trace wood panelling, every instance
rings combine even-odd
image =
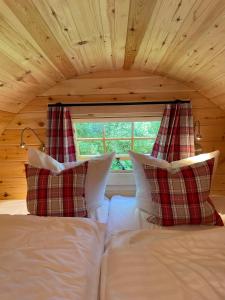
[[[224,33],[225,27],[224,19],[225,7],[225,0],[191,0],[185,1],[173,0],[39,0],[0,0],[0,96],[0,110],[15,113],[19,112],[30,101],[59,82],[73,77],[98,71],[124,69],[144,70],[155,75],[163,75],[183,82],[188,86],[210,98],[221,108],[225,110],[225,97],[218,97],[225,94],[225,67],[224,63],[225,47]],[[101,83],[96,76],[96,80],[87,92],[91,97],[96,94],[100,95],[126,94],[128,83],[125,78],[111,85],[113,78],[110,79],[111,92],[107,87],[108,82]],[[130,92],[141,93],[150,93],[162,88],[146,82],[146,89],[142,90],[144,83],[140,77],[133,86]],[[83,83],[80,77],[80,82],[73,79],[67,84],[71,85],[76,82],[76,87],[71,86],[68,92],[74,95],[81,95],[79,85]]]
[[[203,139],[201,142],[204,152],[209,152],[218,149],[221,151],[219,168],[214,181],[213,189],[213,193],[225,195],[225,113],[208,99],[204,96],[192,89],[187,87],[181,83],[167,78],[153,75],[147,76],[145,72],[135,71],[114,72],[100,72],[95,74],[83,75],[78,79],[72,80],[75,85],[71,85],[71,80],[61,83],[54,88],[49,90],[35,98],[17,114],[8,114],[13,118],[0,138],[0,199],[20,199],[25,198],[26,190],[26,185],[24,175],[24,164],[27,158],[27,150],[19,148],[21,130],[25,127],[31,127],[36,130],[40,137],[45,141],[47,105],[58,102],[70,103],[77,102],[83,103],[90,102],[108,102],[166,100],[181,98],[182,99],[190,99],[192,102],[194,116],[195,120],[200,120]],[[162,115],[163,105],[146,106],[141,106],[99,107],[76,107],[72,108],[72,113],[74,117],[85,117],[89,118],[107,116],[121,116],[126,117],[129,115]],[[25,142],[31,147],[38,148],[38,142],[32,132],[25,131]],[[103,89],[103,93],[99,95],[99,90],[95,88],[101,82]],[[164,83],[160,89],[151,90],[153,86],[158,86],[162,83]],[[68,95],[72,87],[74,94]],[[80,95],[76,94],[78,88]],[[129,93],[135,89],[135,93]]]
[[[143,76],[124,78],[126,77],[116,78],[97,78],[74,79],[63,81],[53,87],[44,93],[43,94],[44,96],[61,95],[83,95],[104,94],[102,95],[113,94],[146,93],[164,91],[164,92],[187,91],[194,91],[196,90],[191,88],[174,80],[169,79],[165,77],[153,75],[151,76]]]
[[[130,68],[133,64],[137,53],[138,53],[139,48],[146,29],[154,9],[155,5],[157,1],[155,0],[151,1],[147,0],[130,0],[130,7],[128,25],[127,32],[126,45],[126,49],[124,61],[124,68],[126,69]]]
[[[15,114],[3,111],[0,111],[0,134],[2,133],[9,122],[14,118]]]

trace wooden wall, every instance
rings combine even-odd
[[[26,184],[24,170],[24,163],[27,158],[27,151],[19,148],[21,129],[28,126],[36,130],[42,139],[45,140],[46,126],[46,113],[48,103],[63,102],[102,102],[165,100],[181,98],[182,99],[192,99],[193,111],[195,120],[200,120],[201,124],[201,132],[204,138],[201,143],[205,152],[212,151],[217,149],[221,150],[220,163],[214,183],[213,192],[216,194],[225,194],[225,113],[219,108],[205,97],[194,90],[177,81],[172,80],[165,77],[149,75],[143,72],[131,71],[118,72],[99,73],[80,76],[76,79],[71,79],[63,82],[50,89],[41,96],[37,97],[11,119],[7,127],[0,137],[0,199],[24,199],[26,194]],[[92,117],[96,115],[101,116],[107,115],[122,116],[126,116],[130,114],[137,114],[141,116],[150,115],[158,115],[162,113],[163,106],[147,106],[137,107],[133,106],[121,107],[120,109],[113,107],[114,111],[103,108],[73,109],[73,115],[78,117],[83,115]],[[32,147],[38,147],[38,141],[32,133],[27,131],[25,136],[25,140],[28,145]]]

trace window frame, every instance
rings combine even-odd
[[[94,141],[98,140],[103,142],[104,153],[108,153],[106,151],[106,141],[117,140],[126,140],[131,141],[131,150],[133,150],[135,140],[155,140],[155,138],[149,137],[134,137],[134,122],[138,122],[161,121],[162,117],[160,116],[147,116],[143,117],[128,117],[124,118],[120,117],[116,117],[94,118],[73,118],[72,120],[74,128],[75,128],[75,123],[91,123],[124,122],[131,122],[132,124],[132,128],[131,129],[132,135],[131,137],[119,138],[109,138],[105,137],[105,133],[103,130],[103,137],[101,138],[77,138],[76,133],[74,136],[76,148],[76,156],[78,160],[85,160],[96,157],[98,155],[80,155],[79,151],[79,147],[77,146],[79,141]],[[116,154],[115,158],[119,157],[121,161],[126,160],[130,160],[130,158],[128,154]],[[133,171],[131,170],[111,170],[111,172],[124,172],[129,173]]]

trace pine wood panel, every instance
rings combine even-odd
[[[155,75],[153,76],[149,76],[126,78],[120,78],[118,81],[118,78],[105,78],[104,80],[100,78],[92,79],[73,79],[64,81],[55,86],[42,94],[46,96],[53,95],[73,95],[114,94],[144,93],[152,92],[167,91],[173,92],[178,91],[194,91],[194,90],[174,80],[159,76]]]
[[[126,48],[124,63],[124,68],[126,69],[130,68],[133,64],[137,53],[139,49],[142,39],[145,33],[146,28],[153,12],[155,5],[157,1],[155,0],[151,1],[145,0],[131,0],[130,3],[130,7],[128,25],[127,31]]]
[[[14,118],[15,114],[3,111],[0,111],[0,135],[1,135],[8,123]]]
[[[64,51],[53,34],[50,29],[44,21],[41,15],[37,9],[32,1],[28,0],[26,1],[6,0],[6,2],[9,7],[28,31],[31,35],[35,37],[35,40],[41,48],[49,58],[56,68],[67,78],[77,75],[75,68],[69,60]]]
[[[0,200],[15,199],[26,199],[26,180],[24,176],[23,177],[11,178],[0,178]],[[20,189],[17,188],[20,187]]]
[[[127,31],[129,12],[130,0],[123,0],[125,1],[117,0],[109,0],[108,3],[108,14],[110,30],[111,37],[112,53],[112,62],[113,66],[115,69],[119,69],[123,67],[125,54]]]
[[[4,145],[6,146],[1,145],[0,148],[0,161],[26,161],[27,157],[27,149],[21,149],[17,143],[16,146],[14,142],[14,145]]]
[[[109,94],[103,95],[78,95],[80,96],[74,95],[63,95],[63,99],[64,103],[76,103],[109,102],[113,103],[122,102],[134,102],[139,101],[144,102],[160,100],[192,99],[192,104],[193,108],[200,108],[204,107],[206,109],[215,108],[214,104],[206,98],[200,95],[199,93],[190,91],[180,92],[165,92],[154,92],[141,94],[137,93],[131,94],[121,94],[113,95],[115,94],[107,95]],[[21,110],[21,113],[37,111],[38,112],[46,112],[46,108],[48,104],[58,103],[62,101],[62,96],[54,95],[49,96],[39,96],[32,101]]]
[[[20,161],[1,161],[0,176],[0,178],[5,178],[3,179],[10,178],[16,178],[20,177],[20,178],[25,176],[24,162]],[[19,185],[18,187],[17,186],[18,190],[20,189]]]
[[[142,0],[41,0],[29,0],[25,1],[9,0],[1,0],[0,25],[0,110],[17,113],[32,99],[63,79],[96,71],[126,68],[133,68],[167,76],[181,80],[208,97],[213,97],[214,101],[224,109],[224,103],[219,102],[218,96],[225,93],[224,80],[225,69],[224,62],[225,45],[224,38],[225,25],[224,20],[225,4],[224,0],[191,0],[187,1],[173,0],[156,0],[152,1]],[[89,95],[99,94],[108,94],[109,90],[101,89],[101,83],[97,81]],[[136,93],[142,93],[135,85]],[[119,89],[117,93],[128,93]]]
[[[178,0],[174,1],[170,1],[169,6],[167,0],[157,1],[157,2],[151,18],[147,27],[141,44],[140,49],[137,54],[135,61],[134,66],[138,68],[140,66],[146,70],[151,69],[149,70],[155,71],[159,66],[165,55],[172,49],[175,51],[174,43],[176,43],[176,36],[180,34],[180,29],[182,32],[182,26],[183,26],[187,16],[189,15],[191,10],[196,9],[197,3],[194,6],[194,3],[199,1],[180,1]],[[183,41],[185,38],[183,35]],[[165,64],[165,69],[167,66]]]

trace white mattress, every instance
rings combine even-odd
[[[131,230],[148,229],[156,229],[163,228],[156,225],[152,224],[146,221],[148,214],[142,211],[136,207],[136,197],[128,197],[116,195],[111,198],[110,204],[109,217],[107,229],[107,240],[109,240],[111,236],[123,231]],[[214,204],[221,216],[225,224],[225,196],[211,196]],[[167,229],[172,230],[176,229],[181,230],[190,230],[188,229],[194,230],[205,229],[213,226],[203,226],[195,225],[197,226],[189,225],[182,226],[175,226],[167,227]]]
[[[28,213],[26,204],[26,200],[0,200],[0,214],[19,215],[27,215]],[[106,224],[108,220],[109,208],[109,201],[106,197],[104,201],[103,200],[103,205],[92,211],[89,211],[89,218],[90,218],[99,222],[102,223]]]

